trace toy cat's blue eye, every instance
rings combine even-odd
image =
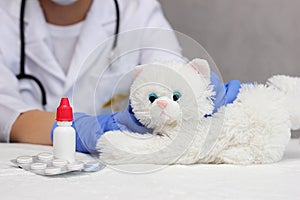
[[[150,93],[152,94],[149,94],[148,98],[151,103],[152,103],[158,98],[156,94],[154,93]]]
[[[180,99],[181,95],[181,93],[176,91],[174,92],[173,93],[173,100],[176,101]]]

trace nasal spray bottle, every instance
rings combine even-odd
[[[57,126],[54,130],[53,144],[54,150],[54,156],[57,158],[61,159],[66,160],[71,163],[75,162],[75,158],[76,138],[76,134],[74,129],[72,126],[73,115],[72,111],[72,107],[70,106],[68,98],[62,98],[59,106],[57,110],[56,116]]]

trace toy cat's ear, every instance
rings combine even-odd
[[[134,78],[135,80],[137,76],[141,73],[143,69],[141,65],[137,66],[136,66],[134,70]]]
[[[207,61],[203,59],[197,59],[199,58],[195,59],[194,59],[187,64],[188,66],[193,68],[196,72],[197,73],[203,75],[204,77],[209,79],[210,77],[210,69],[209,65]]]

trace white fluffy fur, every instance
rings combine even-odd
[[[300,79],[297,77],[292,77],[281,75],[276,75],[278,76],[274,76],[268,80],[268,85],[276,88],[283,92],[286,97],[285,98],[285,102],[284,106],[287,110],[289,112],[290,118],[292,124],[291,127],[293,130],[300,129],[300,103],[299,99],[300,93],[299,94],[300,88]]]
[[[209,69],[204,61],[199,59],[191,62],[188,66],[178,63],[149,64],[143,66],[132,86],[130,99],[136,117],[146,126],[153,129],[153,133],[142,135],[137,133],[114,131],[108,132],[98,140],[97,146],[100,150],[100,159],[108,164],[148,163],[155,164],[165,164],[222,163],[243,164],[276,162],[281,159],[290,136],[290,128],[300,128],[300,79],[284,76],[276,76],[270,79],[267,85],[252,84],[248,85],[243,85],[237,98],[234,103],[223,107],[211,117],[205,118],[204,115],[212,112],[213,108],[211,97],[213,93],[212,88],[209,84]],[[175,90],[183,95],[177,102],[173,101],[172,95]],[[150,93],[155,93],[158,97],[152,104],[147,98]],[[156,102],[162,101],[168,105],[164,109]]]

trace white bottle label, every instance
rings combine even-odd
[[[66,160],[71,163],[75,162],[76,142],[76,134],[74,128],[70,125],[65,124],[61,125],[62,123],[58,123],[58,125],[54,130],[53,146],[54,148],[54,156],[57,158]],[[70,123],[71,125],[71,122],[67,122],[65,123]]]

